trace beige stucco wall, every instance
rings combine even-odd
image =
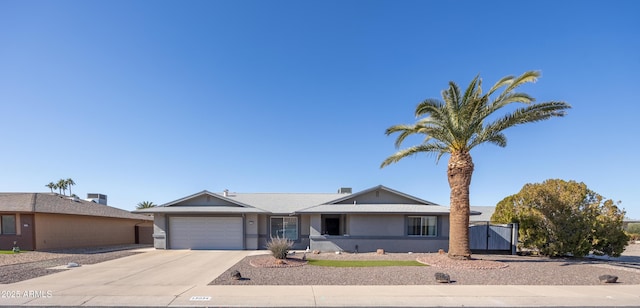
[[[74,215],[49,214],[35,213],[35,229],[36,237],[35,250],[41,250],[67,248],[99,246],[104,245],[135,244],[135,225],[152,226],[151,221]]]

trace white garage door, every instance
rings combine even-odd
[[[243,234],[242,230],[243,226],[241,217],[170,217],[169,222],[169,236],[171,249],[243,249]]]

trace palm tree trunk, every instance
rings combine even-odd
[[[462,153],[452,153],[449,160],[447,173],[450,190],[450,223],[449,246],[448,256],[455,259],[471,259],[471,252],[469,244],[469,217],[470,211],[469,190],[474,166],[471,155],[467,152]]]

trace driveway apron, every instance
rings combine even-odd
[[[4,286],[2,287],[15,296],[2,299],[2,305],[87,305],[91,306],[114,305],[168,305],[179,295],[195,287],[207,284],[246,256],[257,252],[253,251],[162,250],[148,250],[140,254],[91,265],[82,266],[58,273]],[[146,302],[137,304],[144,297]]]

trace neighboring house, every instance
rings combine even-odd
[[[623,230],[628,230],[630,224],[640,224],[640,220],[630,219],[632,218],[625,217],[623,220]]]
[[[127,211],[94,202],[52,193],[0,193],[0,250],[7,250],[12,249],[14,241],[23,250],[46,250],[111,245],[142,243],[152,244],[152,217],[146,215],[134,214]],[[105,195],[89,194],[104,197],[97,202],[107,201]]]
[[[495,211],[496,207],[494,206],[470,206],[471,213],[475,213],[479,215],[471,215],[470,218],[470,223],[488,223],[491,221],[491,217]]]
[[[449,230],[449,208],[382,186],[378,186],[352,194],[350,188],[343,188],[338,193],[318,194],[272,193],[230,193],[226,191],[221,194],[204,191],[167,203],[158,207],[133,211],[137,213],[154,213],[154,246],[159,249],[264,249],[271,237],[286,237],[294,242],[294,249],[306,249],[326,251],[374,251],[379,248],[391,252],[432,252],[448,248]]]

